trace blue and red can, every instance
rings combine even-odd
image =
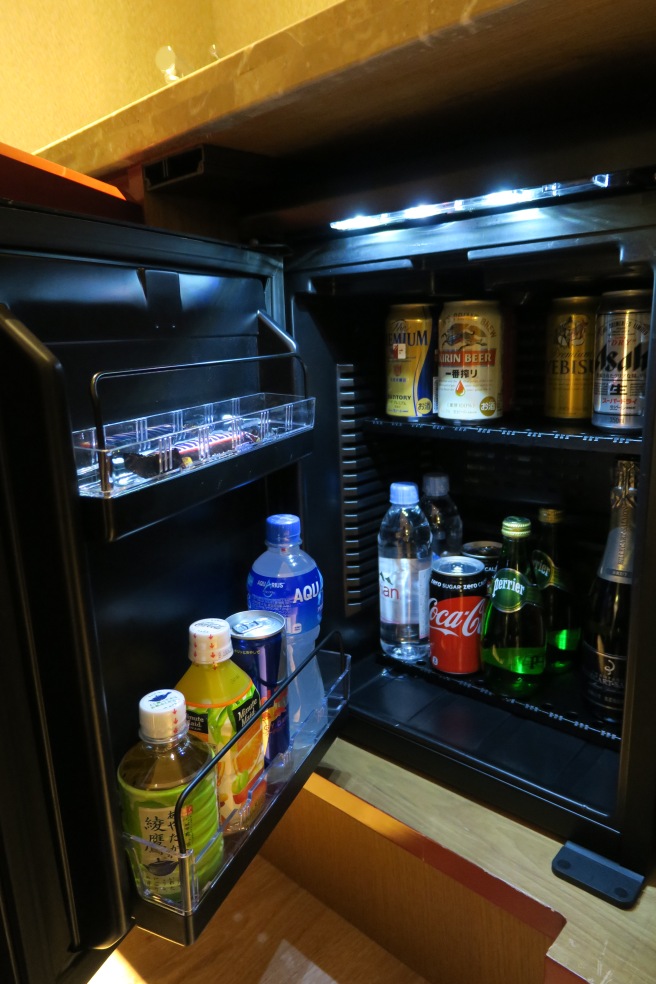
[[[226,619],[230,626],[233,649],[233,659],[252,679],[259,692],[261,704],[274,694],[287,674],[286,638],[284,617],[276,613],[263,610],[240,611]],[[267,765],[280,754],[284,754],[289,748],[290,738],[287,688],[276,694],[274,703],[262,713],[263,740],[265,759]]]

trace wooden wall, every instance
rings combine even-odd
[[[0,65],[0,140],[15,147],[33,153],[166,85],[154,57],[160,48],[170,44],[189,73],[211,62],[213,44],[223,56],[333,4],[335,0],[190,0],[71,0],[57,4],[49,0],[27,0],[3,6],[3,56]]]

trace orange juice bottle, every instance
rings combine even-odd
[[[252,680],[231,658],[233,651],[229,623],[223,619],[208,618],[193,622],[189,630],[189,658],[192,664],[175,687],[185,695],[190,734],[209,744],[214,755],[237,733],[240,738],[218,763],[218,790],[220,815],[225,834],[246,828],[261,809],[265,794],[263,735],[260,717],[253,721],[260,707],[259,694]]]

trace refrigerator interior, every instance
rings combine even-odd
[[[328,584],[326,618],[343,622],[347,646],[354,655],[348,736],[363,745],[643,874],[651,863],[654,823],[653,724],[648,695],[655,682],[651,659],[650,586],[653,581],[653,503],[652,458],[654,359],[650,360],[644,434],[603,431],[587,421],[557,421],[544,418],[545,326],[553,298],[652,286],[653,194],[609,195],[447,219],[418,228],[354,234],[299,246],[288,276],[288,321],[302,351],[306,352],[319,407],[316,436],[326,457],[310,459],[305,470],[311,502],[320,502],[324,541],[316,547]],[[628,682],[623,729],[599,723],[584,704],[577,670],[548,681],[534,698],[513,702],[491,695],[480,676],[458,678],[436,673],[427,665],[409,669],[383,658],[378,644],[377,534],[392,481],[417,481],[430,469],[445,469],[464,523],[464,541],[500,539],[501,519],[510,514],[529,516],[535,533],[539,506],[562,507],[575,589],[582,607],[602,554],[610,517],[610,492],[615,460],[625,454],[640,459],[637,541]],[[391,304],[418,301],[440,307],[447,300],[483,297],[499,300],[505,318],[504,370],[509,404],[500,420],[461,427],[439,420],[415,423],[385,416],[384,323]],[[342,532],[339,555],[334,546],[334,530]]]

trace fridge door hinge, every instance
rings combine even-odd
[[[555,875],[590,892],[596,896],[618,907],[629,908],[634,905],[638,898],[645,882],[645,877],[606,858],[569,841],[564,844],[552,862],[552,870]]]

